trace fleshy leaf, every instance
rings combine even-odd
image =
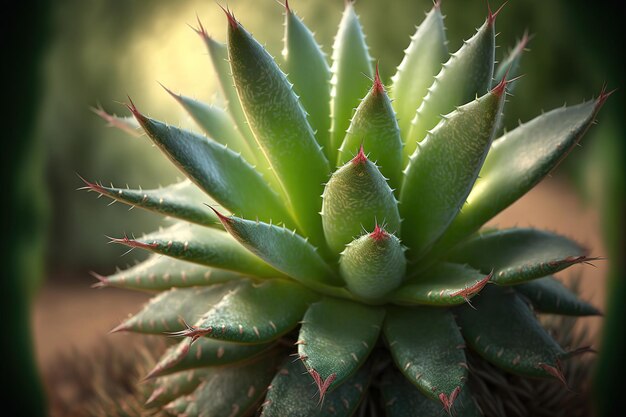
[[[496,139],[488,154],[475,185],[468,197],[467,202],[442,239],[445,244],[455,242],[479,229],[486,222],[526,193],[558,165],[561,160],[573,149],[593,122],[602,102],[602,101],[583,103],[575,106],[556,109],[544,114]]]
[[[227,233],[219,230],[182,223],[166,229],[146,235],[139,239],[132,239],[127,237],[111,240],[114,242],[134,248],[140,248],[181,260],[261,277],[281,276],[282,274],[248,251]]]
[[[150,378],[196,368],[229,365],[247,360],[268,350],[274,345],[273,343],[261,344],[249,344],[231,343],[206,337],[200,337],[191,344],[186,340],[181,341],[178,345],[173,346],[167,350],[156,365],[150,372],[146,378]]]
[[[290,416],[309,417],[347,417],[352,416],[364,397],[370,381],[370,370],[368,366],[363,366],[355,374],[339,387],[325,396],[322,403],[310,400],[318,394],[314,385],[311,384],[311,378],[307,374],[307,370],[301,361],[288,358],[277,373],[269,387],[263,407],[262,417]]]
[[[216,141],[241,154],[246,161],[253,165],[257,165],[257,158],[254,152],[253,144],[248,143],[233,123],[231,118],[225,111],[218,107],[213,105],[209,105],[166,89],[169,94],[185,109],[206,135]]]
[[[316,384],[320,398],[324,398],[325,393],[340,385],[355,372],[358,368],[362,366],[377,341],[385,312],[384,309],[337,299],[326,298],[310,306],[303,318],[298,341],[298,353]]]
[[[442,403],[438,400],[434,401],[424,395],[412,384],[396,369],[388,369],[382,377],[381,391],[387,417],[442,417]],[[454,402],[450,411],[451,415],[458,417],[483,417],[469,392],[469,388],[466,385],[460,392]]]
[[[242,275],[233,272],[215,269],[159,255],[154,255],[144,261],[134,266],[105,277],[98,274],[92,273],[99,281],[93,287],[113,287],[143,290],[164,290],[174,287],[182,287],[205,286],[241,279]]]
[[[592,260],[586,256],[587,251],[575,242],[562,236],[549,232],[532,229],[513,228],[488,232],[476,235],[460,244],[449,254],[448,259],[458,263],[466,263],[484,273],[493,273],[492,281],[500,285],[513,285],[555,273],[575,264]]]
[[[192,331],[203,333],[214,339],[244,343],[265,343],[276,339],[297,326],[308,306],[315,298],[315,294],[293,281],[281,280],[270,280],[259,284],[249,284],[241,286],[226,296],[205,314]]]
[[[281,185],[282,195],[304,235],[309,237],[318,246],[323,245],[323,238],[319,212],[321,205],[322,184],[327,180],[330,173],[329,163],[316,140],[302,107],[288,80],[269,54],[229,13],[228,39],[229,57],[234,81],[248,122],[257,142],[266,156]],[[255,204],[254,199],[249,200]]]
[[[359,153],[360,145],[368,150],[369,158],[374,161],[384,176],[388,178],[391,186],[396,189],[401,185],[402,151],[403,144],[395,114],[388,96],[382,83],[377,68],[373,87],[359,105],[351,121],[350,126],[339,150],[338,165],[343,165]]]
[[[361,147],[357,155],[350,161],[334,172],[324,189],[322,209],[321,215],[325,238],[334,254],[343,251],[346,245],[362,234],[363,230],[373,230],[378,223],[384,224],[387,230],[393,233],[400,233],[400,217],[396,200],[391,189],[375,164],[368,159]]]
[[[340,261],[340,273],[350,291],[363,299],[371,301],[381,300],[391,291],[398,287],[405,275],[406,267],[406,260],[404,254],[404,249],[397,237],[388,233],[377,225],[374,231],[359,238],[350,243],[341,254]]]
[[[404,220],[402,238],[405,245],[409,247],[409,258],[415,260],[425,253],[446,229],[460,210],[470,192],[493,140],[494,130],[502,108],[505,94],[506,82],[504,81],[485,95],[459,108],[450,114],[433,130],[419,146],[411,157],[405,175],[400,195],[400,205],[401,215]]]
[[[212,140],[194,133],[170,126],[144,116],[131,104],[131,110],[148,135],[184,174],[229,211],[240,215],[267,220],[282,221],[290,225],[291,220],[277,194],[271,190],[261,175],[239,155],[224,146]]]
[[[486,276],[480,272],[465,265],[449,263],[440,263],[422,274],[407,282],[400,288],[392,294],[390,298],[392,302],[405,305],[422,304],[438,306],[459,304],[466,302],[481,291],[491,278],[491,274]]]
[[[511,49],[504,59],[499,62],[495,71],[492,83],[492,87],[496,86],[500,80],[504,78],[511,79],[518,77],[520,74],[520,64],[522,56],[530,39],[528,32],[525,32],[521,39],[517,43],[514,48]],[[511,89],[515,86],[512,84]]]
[[[390,92],[397,115],[398,123],[403,137],[407,137],[413,118],[435,77],[440,70],[448,55],[445,30],[439,2],[437,2],[411,38],[411,43],[405,51],[405,55],[395,74],[392,78],[393,83]]]
[[[154,389],[146,404],[147,407],[158,407],[167,404],[176,399],[184,396],[193,392],[208,375],[210,371],[207,369],[194,369],[192,370],[178,373],[157,378],[155,384]]]
[[[93,183],[83,179],[87,189],[131,206],[138,207],[165,215],[210,227],[222,228],[218,218],[206,205],[212,200],[199,190],[197,186],[188,180],[162,188],[149,190],[108,187],[98,183]]]
[[[474,302],[475,308],[468,306],[460,307],[457,311],[457,320],[467,344],[484,359],[509,372],[529,377],[555,377],[554,371],[558,371],[558,360],[564,353],[560,346],[554,341],[536,319],[530,309],[515,293],[512,289],[505,289],[494,286],[488,286]]]
[[[418,387],[423,394],[434,400],[439,400],[448,412],[456,397],[463,386],[467,377],[467,366],[464,351],[464,342],[451,312],[447,309],[438,309],[426,307],[416,307],[406,308],[397,307],[388,309],[383,329],[392,356],[396,365],[408,380]]]
[[[314,130],[317,141],[322,147],[328,160],[332,160],[330,155],[334,155],[334,150],[331,151],[329,134],[330,128],[330,85],[331,73],[325,55],[316,41],[313,34],[290,8],[286,2],[285,43],[283,54],[285,62],[285,68],[289,79],[294,85],[294,91],[299,95],[303,105],[309,115],[309,122]]]
[[[474,36],[464,43],[458,51],[452,54],[439,73],[435,78],[411,123],[405,142],[404,153],[406,159],[413,154],[419,142],[424,140],[428,132],[437,125],[443,115],[453,111],[455,107],[469,102],[486,93],[490,86],[492,80],[495,52],[495,17],[490,15]]]
[[[333,45],[331,91],[331,138],[330,143],[333,156],[330,160],[336,161],[335,153],[342,143],[349,125],[353,112],[370,87],[373,70],[371,60],[358,17],[355,12],[354,7],[351,1],[345,1],[345,9]]]
[[[552,277],[548,277],[515,286],[514,289],[520,293],[531,302],[534,308],[543,313],[550,313],[564,315],[579,316],[600,315],[600,311],[590,304],[578,298],[576,294],[563,285],[560,281]]]
[[[259,359],[252,363],[239,366],[210,368],[209,374],[193,393],[193,400],[186,409],[183,415],[187,417],[222,416],[237,417],[247,416],[256,408],[258,401],[262,399],[275,373],[281,357],[274,352]]]
[[[316,248],[298,234],[285,228],[266,223],[247,220],[232,216],[227,218],[222,216],[221,220],[226,230],[239,242],[249,250],[275,268],[305,285],[311,282],[333,283],[338,281],[334,273],[317,252]]]
[[[149,301],[140,312],[132,316],[116,328],[112,331],[129,331],[152,334],[159,334],[186,329],[186,322],[195,322],[213,305],[220,301],[227,293],[242,284],[237,282],[205,287],[183,288],[174,288],[160,294]]]

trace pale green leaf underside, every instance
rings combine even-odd
[[[146,403],[146,407],[160,407],[167,404],[169,410],[182,405],[183,400],[176,404],[169,404],[169,403],[194,391],[204,378],[208,376],[210,371],[207,369],[193,369],[193,370],[181,372],[175,374],[163,376],[156,379],[152,394]]]
[[[541,312],[564,315],[580,316],[597,315],[602,314],[594,306],[582,300],[572,291],[566,287],[559,281],[551,276],[515,286],[514,289],[521,294],[531,302],[534,308]]]

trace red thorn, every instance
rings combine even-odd
[[[457,386],[450,394],[448,397],[445,393],[440,393],[438,397],[443,406],[445,411],[450,415],[451,413],[452,407],[457,397],[460,392],[461,388],[460,386]]]
[[[386,240],[389,236],[389,234],[382,228],[377,224],[376,224],[374,229],[372,233],[369,235],[373,240],[378,241]]]
[[[489,2],[487,2],[488,11],[488,15],[487,19],[488,25],[493,25],[498,15],[506,4],[507,4],[507,2],[503,3],[495,12],[492,12]]]
[[[96,192],[100,194],[106,194],[106,189],[100,185],[96,183],[93,183],[87,180],[79,174],[77,172],[76,174],[83,182],[88,190]],[[79,188],[81,189],[85,189],[84,186],[83,188]]]
[[[578,356],[585,353],[592,353],[597,354],[597,351],[590,346],[585,346],[581,347],[565,353],[564,355],[559,358],[564,359],[569,359],[573,357]]]
[[[451,294],[451,297],[461,296],[469,303],[469,298],[481,291],[491,279],[493,275],[493,271],[484,278],[478,281],[474,284],[455,293]]]
[[[145,403],[145,405],[148,405],[154,401],[166,391],[166,387],[162,386],[153,391],[152,393]]]
[[[223,10],[226,15],[231,29],[236,30],[238,27],[238,23],[234,15],[228,8],[224,8],[223,6],[219,5],[219,7]]]
[[[289,5],[288,0],[285,0],[285,4],[286,12],[289,13],[291,12]]]
[[[376,64],[375,75],[373,90],[378,93],[384,93],[385,91],[384,85],[382,83],[380,78],[378,61]]]
[[[214,208],[212,206],[208,205],[208,206],[218,217],[221,223],[225,225],[232,222],[232,219],[222,214]]]
[[[158,243],[153,243],[151,244],[139,241],[135,239],[131,239],[126,235],[122,238],[109,238],[111,243],[123,244],[124,245],[133,248],[149,249],[153,249],[158,247]]]
[[[91,285],[92,288],[101,288],[109,286],[109,282],[108,278],[93,271],[90,271],[90,275],[91,275],[99,281]]]
[[[185,320],[181,318],[185,328],[184,330],[173,332],[165,332],[168,336],[173,337],[187,337],[191,338],[189,346],[195,342],[198,339],[212,333],[213,329],[212,327],[204,328],[197,326],[193,326],[188,324]]]
[[[436,0],[435,2],[434,0],[433,7],[435,9],[440,9],[441,5],[441,0]]]
[[[597,100],[596,101],[595,112],[597,113],[602,107],[606,101],[617,89],[612,90],[608,92],[606,91],[607,89],[607,84],[605,83],[602,88],[599,96]]]
[[[364,152],[363,144],[361,144],[359,150],[357,154],[351,161],[354,165],[362,164],[366,163],[368,159]]]
[[[146,121],[148,119],[142,114],[141,114],[130,97],[131,96],[128,96],[129,104],[126,104],[126,106],[137,120],[140,124]]]
[[[115,333],[123,331],[127,331],[131,328],[125,323],[127,322],[124,322],[122,323],[111,330],[110,329],[109,334]]]
[[[510,67],[508,68],[506,72],[502,79],[502,80],[490,91],[498,97],[501,97],[505,91],[507,86],[510,81],[507,81],[506,79],[508,75],[510,68]]]
[[[326,393],[331,384],[333,383],[336,378],[336,373],[333,373],[324,380],[316,370],[311,367],[308,371],[314,380],[316,385],[318,389],[319,397],[320,395],[319,401],[320,405],[322,403]]]
[[[568,386],[564,376],[557,363],[557,366],[553,366],[543,363],[539,363],[538,366],[548,373],[556,378],[566,387]]]
[[[193,26],[190,26],[196,33],[205,39],[209,38],[209,37],[198,15],[196,13],[197,24],[198,22],[198,28],[194,28]]]

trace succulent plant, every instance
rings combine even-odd
[[[466,350],[504,371],[525,377],[563,379],[560,363],[578,352],[562,349],[535,319],[534,310],[565,315],[593,315],[599,312],[560,284],[551,274],[592,259],[581,245],[557,234],[533,229],[479,230],[486,222],[531,189],[579,142],[609,94],[604,89],[597,99],[544,113],[498,138],[505,99],[528,39],[525,35],[494,70],[496,13],[490,11],[482,27],[449,57],[440,5],[437,1],[415,33],[388,91],[371,59],[353,4],[348,1],[333,45],[332,66],[301,19],[286,5],[285,46],[280,66],[227,9],[228,38],[226,46],[209,37],[199,21],[197,32],[205,41],[227,105],[224,110],[169,91],[207,135],[176,128],[146,116],[130,101],[131,119],[101,113],[110,123],[126,129],[139,127],[189,179],[157,190],[125,189],[84,181],[91,191],[177,219],[174,225],[139,238],[113,238],[113,242],[154,252],[155,256],[133,267],[99,279],[98,285],[160,292],[147,306],[114,329],[185,338],[168,350],[147,377],[157,379],[146,406],[188,416],[242,416],[254,413],[259,403],[262,416],[351,416],[366,397],[383,405],[388,416],[439,415],[442,410],[464,416],[482,415],[469,390]]]

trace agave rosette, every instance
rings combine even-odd
[[[225,99],[225,110],[170,92],[207,135],[175,128],[141,114],[132,102],[129,108],[145,133],[189,179],[157,190],[122,189],[86,182],[91,191],[181,220],[173,226],[137,239],[125,237],[113,241],[156,253],[143,263],[99,280],[99,285],[161,292],[142,310],[114,330],[186,337],[167,351],[150,374],[156,389],[146,405],[185,415],[248,415],[262,402],[262,416],[351,415],[369,392],[377,389],[389,416],[439,415],[441,409],[467,416],[481,415],[467,387],[466,348],[506,371],[528,377],[562,378],[559,362],[569,356],[538,323],[532,310],[569,315],[597,315],[597,310],[571,293],[551,275],[590,258],[584,248],[564,236],[532,229],[479,230],[486,222],[536,185],[581,140],[607,96],[548,112],[498,137],[505,98],[527,40],[525,35],[494,70],[496,12],[455,53],[448,55],[442,16],[437,2],[419,26],[387,91],[373,65],[352,2],[347,2],[333,47],[332,67],[307,27],[287,5],[285,46],[280,66],[228,11],[228,45],[210,38],[200,24],[198,31],[206,44]],[[132,127],[129,121],[104,114],[115,126]]]

